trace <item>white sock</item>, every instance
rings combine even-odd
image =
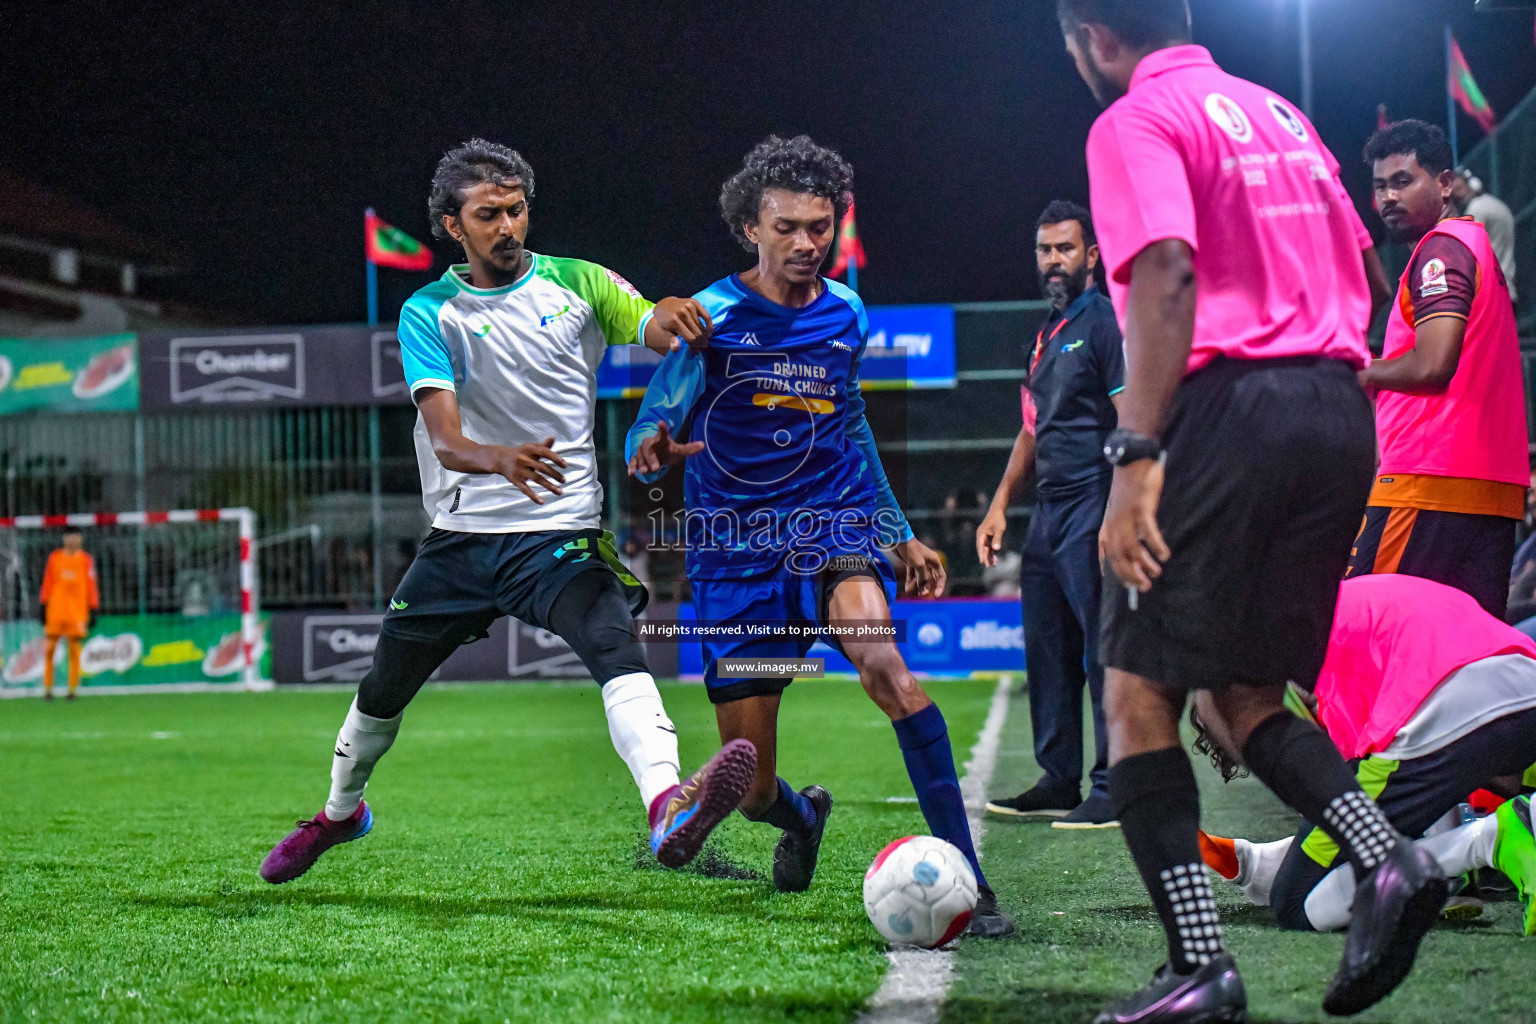
[[[1240,866],[1239,876],[1234,880],[1241,888],[1246,898],[1252,903],[1259,906],[1269,906],[1274,882],[1280,867],[1290,847],[1294,841],[1294,836],[1268,843],[1253,843],[1240,839],[1235,840]]]
[[[1440,864],[1444,873],[1453,877],[1475,868],[1491,867],[1497,832],[1497,817],[1491,815],[1472,823],[1417,841],[1415,845],[1431,853]],[[1351,907],[1355,891],[1355,878],[1352,865],[1346,864],[1329,873],[1308,896],[1305,902],[1305,912],[1314,929],[1320,932],[1344,929],[1349,924]]]
[[[1493,867],[1494,849],[1497,837],[1497,814],[1488,816],[1417,842],[1417,846],[1430,852],[1435,858],[1446,875],[1454,877],[1476,868]]]
[[[649,673],[632,673],[611,679],[601,689],[613,747],[630,769],[647,812],[656,797],[679,782],[680,763],[676,730],[667,714],[653,678]]]
[[[354,698],[338,735],[332,770],[332,784],[325,810],[326,816],[334,821],[345,820],[357,810],[374,766],[393,743],[400,728],[402,714],[390,719],[375,718],[359,712]]]

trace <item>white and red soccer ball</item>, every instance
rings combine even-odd
[[[978,898],[976,876],[961,851],[951,844],[932,836],[909,836],[892,842],[879,853],[866,872],[863,890],[866,913],[877,931],[894,945],[938,948],[957,938],[969,923]]]

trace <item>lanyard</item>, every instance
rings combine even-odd
[[[1062,319],[1047,337],[1045,333],[1045,325],[1042,325],[1037,334],[1037,339],[1030,365],[1029,372],[1031,378],[1042,356],[1045,345],[1054,340],[1059,333],[1094,301],[1098,294],[1097,289],[1091,286],[1062,311]]]
[[[1056,337],[1070,321],[1070,318],[1064,316],[1060,323],[1052,330],[1048,339],[1045,333],[1045,328],[1043,324],[1037,334],[1037,341],[1034,349],[1029,371],[1031,378],[1041,358],[1045,344],[1049,341],[1053,341]]]

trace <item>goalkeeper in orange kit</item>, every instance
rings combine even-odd
[[[82,642],[94,625],[96,613],[100,603],[95,564],[92,556],[83,550],[83,536],[79,530],[70,530],[64,534],[62,547],[53,551],[47,560],[39,601],[39,613],[45,633],[44,670],[44,700],[51,700],[54,680],[54,662],[58,641],[62,637],[67,643],[68,678],[68,699],[73,700],[80,683]]]

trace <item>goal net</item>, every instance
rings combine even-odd
[[[86,689],[129,690],[263,684],[266,641],[257,590],[255,514],[247,508],[0,517],[0,694],[34,693],[41,687],[45,646],[39,597],[48,558],[71,529],[81,531],[84,549],[95,560],[100,604],[97,620],[82,649],[82,674]],[[55,652],[58,682],[63,682],[64,643]]]

